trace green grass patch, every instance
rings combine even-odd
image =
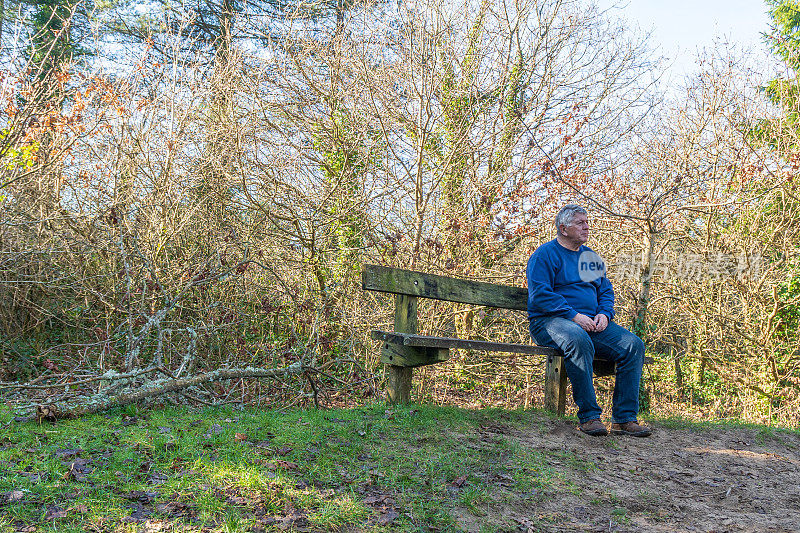
[[[507,436],[508,431],[537,425],[532,411],[471,410],[443,407],[389,407],[378,404],[350,410],[239,410],[220,408],[193,410],[180,408],[146,411],[130,408],[56,423],[16,422],[7,411],[0,412],[0,531],[29,530],[56,531],[133,531],[158,522],[180,531],[356,530],[361,531],[458,531],[464,511],[485,522],[492,531],[507,528],[500,513],[492,512],[495,506],[525,499],[540,499],[570,488],[550,459],[584,470],[594,469],[566,451],[550,457]]]
[[[800,436],[800,428],[794,428],[764,425],[731,418],[712,420],[693,420],[677,416],[662,417],[650,416],[646,420],[657,422],[662,427],[668,429],[683,429],[702,430],[725,429],[742,429],[753,430],[758,434],[765,438],[773,438],[783,435],[791,435]]]

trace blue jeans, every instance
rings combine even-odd
[[[612,420],[616,423],[623,423],[636,420],[639,408],[639,388],[645,348],[641,338],[611,321],[603,332],[586,332],[576,322],[560,317],[537,317],[530,320],[530,332],[533,339],[538,345],[556,348],[563,352],[566,372],[572,386],[573,398],[578,408],[578,418],[581,423],[600,417],[601,410],[597,403],[593,382],[593,362],[595,354],[602,358],[614,361],[616,366],[616,375],[613,395]]]

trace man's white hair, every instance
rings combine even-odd
[[[568,204],[563,206],[557,214],[555,218],[555,225],[557,232],[561,225],[569,226],[572,222],[575,214],[579,213],[588,216],[588,215],[585,209],[579,205],[575,204]]]

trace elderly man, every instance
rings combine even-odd
[[[587,213],[581,206],[571,204],[563,207],[556,216],[555,223],[557,235],[555,239],[540,246],[533,254],[527,263],[528,299],[528,312],[531,336],[538,345],[558,348],[563,352],[566,372],[572,386],[574,400],[578,407],[579,430],[591,436],[607,435],[608,431],[600,419],[601,410],[597,403],[593,382],[593,362],[595,355],[614,361],[617,370],[613,397],[611,433],[644,437],[651,435],[651,430],[637,422],[639,390],[644,354],[644,344],[639,337],[614,323],[614,293],[601,258],[583,243],[588,241],[589,229]]]

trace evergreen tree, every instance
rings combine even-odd
[[[93,16],[101,11],[94,3],[83,0],[0,0],[0,37],[2,44],[2,53],[7,54],[14,47],[23,51],[24,57],[30,59],[33,67],[44,72],[49,71],[70,61],[92,53],[87,44],[90,31],[90,23]],[[18,35],[17,28],[22,24],[21,40],[13,40]]]
[[[756,137],[776,147],[792,147],[797,145],[797,135],[800,117],[797,106],[800,102],[800,88],[798,76],[800,69],[800,2],[796,0],[765,0],[770,9],[768,13],[773,23],[771,31],[766,35],[767,43],[774,54],[780,58],[793,73],[790,77],[771,80],[763,89],[764,93],[770,101],[783,109],[785,114],[779,125],[773,121],[764,121],[756,131]],[[792,140],[786,145],[788,139]]]
[[[135,0],[128,0],[117,9],[117,15],[109,24],[109,30],[121,39],[130,42],[148,42],[157,51],[166,56],[172,55],[172,49],[162,37],[166,35],[183,34],[184,50],[199,51],[213,51],[218,60],[225,56],[234,42],[248,40],[256,42],[278,37],[281,32],[273,32],[274,25],[290,20],[301,20],[342,25],[345,12],[365,0],[325,0],[309,3],[281,0],[210,0],[195,3],[164,0],[155,0],[149,4],[148,14],[143,16],[141,12],[142,3]]]

